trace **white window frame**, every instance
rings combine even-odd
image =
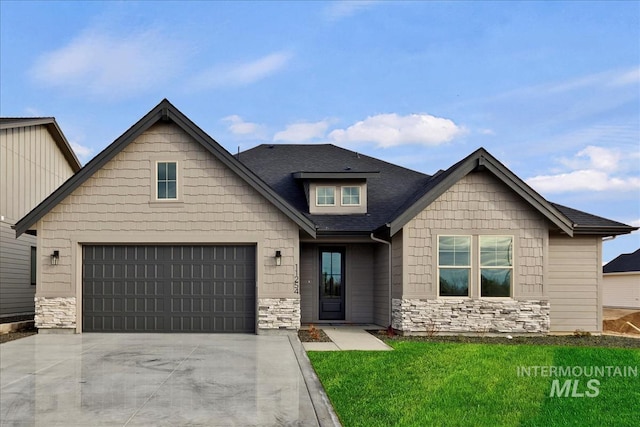
[[[341,196],[340,198],[342,207],[343,206],[361,206],[362,195],[362,191],[361,186],[342,186],[341,189]],[[358,191],[358,203],[345,203],[344,200],[345,195],[344,193],[346,189],[357,189]]]
[[[436,252],[437,264],[436,268],[437,272],[437,292],[438,298],[471,298],[472,294],[473,278],[473,266],[474,262],[473,257],[473,236],[464,234],[457,235],[453,234],[441,234],[436,236]],[[464,266],[452,265],[454,266],[440,266],[440,237],[465,237],[469,239],[469,264]],[[441,269],[468,269],[468,286],[467,295],[452,296],[442,295],[440,293],[440,275]]]
[[[515,236],[504,234],[485,234],[481,235],[478,235],[478,242],[477,249],[478,255],[477,280],[478,294],[480,299],[512,299],[514,292],[514,276],[515,272],[514,263],[515,241]],[[482,266],[482,247],[481,240],[484,238],[501,238],[500,237],[511,238],[511,251],[509,257],[510,266]],[[507,269],[511,270],[510,279],[509,296],[482,296],[482,269]]]
[[[336,206],[336,187],[334,186],[322,186],[318,185],[315,190],[316,200],[316,206],[320,207],[331,206]],[[326,203],[320,203],[319,200],[319,194],[321,189],[331,189],[333,192],[333,198],[334,202],[332,204]]]
[[[179,184],[180,177],[179,170],[179,162],[176,160],[157,160],[155,163],[155,200],[163,202],[166,201],[176,201],[180,199]],[[176,193],[174,197],[159,198],[158,191],[158,183],[159,185],[158,173],[159,163],[165,163],[167,164],[174,163],[176,167],[175,181]]]

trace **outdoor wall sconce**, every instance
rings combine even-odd
[[[275,254],[275,258],[276,266],[281,266],[282,260],[282,255],[280,250],[277,250]]]
[[[51,265],[57,265],[59,261],[59,250],[54,250],[52,254],[51,255]]]

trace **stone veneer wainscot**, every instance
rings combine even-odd
[[[75,330],[76,326],[76,297],[35,297],[35,326],[39,329],[43,330],[50,329],[71,329]]]
[[[467,333],[471,332],[480,333],[541,334],[549,333],[550,321],[550,305],[548,301],[542,300],[529,300],[523,301],[513,300],[457,299],[393,299],[392,308],[393,322],[392,326],[408,335]]]
[[[258,302],[258,332],[267,332],[275,330],[298,330],[300,326],[301,313],[300,308],[300,299],[296,298],[261,298]]]

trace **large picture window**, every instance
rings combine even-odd
[[[438,260],[439,292],[440,296],[469,296],[470,275],[471,267],[471,236],[438,236]]]
[[[177,162],[157,162],[157,200],[177,199]]]
[[[480,256],[480,297],[510,297],[511,293],[513,272],[513,238],[510,236],[479,236]]]

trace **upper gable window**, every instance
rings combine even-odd
[[[319,206],[335,206],[335,187],[319,186],[316,190],[316,204]]]
[[[360,206],[360,186],[346,186],[342,188],[342,206]]]
[[[157,162],[157,200],[173,200],[177,199],[177,162]]]

